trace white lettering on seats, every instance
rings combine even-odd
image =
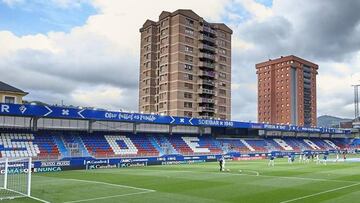
[[[240,139],[240,140],[250,151],[254,151],[256,150],[243,139]]]
[[[198,142],[200,141],[198,137],[182,137],[182,138],[187,145],[194,151],[192,152],[199,153],[207,153],[211,151],[207,148],[201,148]]]
[[[320,150],[321,148],[315,144],[315,143],[310,140],[306,139],[303,139],[304,142],[309,145],[312,149],[316,150]]]
[[[324,142],[325,142],[333,148],[335,149],[339,149],[339,147],[332,142],[333,141],[327,140],[325,138]]]
[[[291,151],[294,149],[283,140],[281,139],[272,139],[281,146],[284,150]]]
[[[133,154],[137,154],[138,152],[138,150],[131,140],[131,139],[125,136],[109,135],[105,135],[105,138],[116,155]],[[121,148],[117,142],[118,141],[123,141],[125,144],[127,148],[125,149]]]

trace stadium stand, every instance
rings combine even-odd
[[[51,136],[35,136],[32,134],[7,133],[6,133],[1,133],[0,147],[1,153],[1,157],[36,157],[40,159],[59,159],[60,155],[58,148]]]
[[[212,155],[221,154],[229,152],[252,153],[267,153],[272,151],[299,152],[308,150],[317,151],[344,149],[355,149],[360,147],[360,139],[338,139],[302,138],[287,137],[283,138],[216,138],[210,135],[194,136],[196,135],[183,135],[177,134],[171,135],[151,133],[153,134],[139,134],[125,133],[111,134],[98,132],[89,134],[87,133],[80,133],[42,132],[32,133],[2,132],[0,142],[0,157],[25,157],[30,156],[39,159],[58,159],[68,157],[74,157],[78,156],[100,158],[123,157],[140,157],[161,156],[165,154],[198,155]]]
[[[354,139],[351,143],[351,147],[355,149],[360,149],[360,139]]]

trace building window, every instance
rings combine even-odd
[[[184,102],[184,107],[187,108],[192,108],[192,102]]]
[[[222,104],[226,104],[226,99],[224,98],[219,98],[219,103]]]
[[[161,30],[161,36],[168,34],[167,33],[168,28]]]
[[[223,40],[218,40],[218,45],[222,47],[226,47],[226,42]]]
[[[186,98],[191,99],[192,97],[192,93],[184,92],[184,98]]]
[[[185,28],[185,34],[192,35],[194,35],[194,33],[193,29],[187,28]]]
[[[219,57],[220,61],[225,62],[226,62],[226,57],[221,56]]]
[[[184,87],[188,89],[193,89],[193,84],[189,83],[184,83]]]
[[[184,111],[184,116],[187,117],[192,117],[192,112],[190,111]]]
[[[221,72],[219,72],[219,77],[222,78],[226,78],[226,74]]]
[[[226,69],[226,65],[220,64],[219,66],[221,70],[225,70]]]
[[[185,60],[189,62],[193,62],[193,57],[188,55],[185,55]]]
[[[167,43],[168,38],[166,37],[162,39],[161,40],[161,45],[163,45]]]
[[[187,25],[192,27],[194,25],[194,21],[192,19],[186,18],[186,25]]]
[[[185,37],[185,41],[186,43],[193,44],[194,43],[194,39],[193,39],[189,37]]]
[[[189,74],[184,74],[184,79],[187,80],[193,80],[193,75]]]
[[[223,31],[218,31],[217,33],[219,37],[224,38],[226,38],[226,33],[222,32]]]
[[[219,94],[224,95],[226,95],[226,90],[220,89],[219,90]]]
[[[185,51],[188,52],[192,53],[193,52],[193,48],[189,46],[185,46]]]
[[[226,55],[226,50],[221,48],[219,50],[220,54]]]
[[[188,64],[184,64],[184,69],[188,71],[192,71],[193,67],[193,66]]]
[[[219,106],[219,111],[222,112],[226,112],[226,107],[222,106]]]
[[[161,27],[163,27],[167,25],[169,23],[167,21],[169,20],[167,19],[163,20],[161,23]]]
[[[4,103],[8,103],[15,104],[15,97],[5,96],[4,99]]]

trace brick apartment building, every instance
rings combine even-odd
[[[318,65],[311,62],[292,55],[283,57],[256,64],[258,79],[258,122],[266,122],[274,124],[291,124],[303,126],[316,126],[317,122],[316,91],[316,78],[318,67]]]
[[[210,23],[206,21],[191,10],[178,10],[174,12],[163,11],[156,22],[147,19],[140,30],[141,37],[139,96],[139,111],[146,113],[154,113],[166,115],[209,118],[231,119],[231,40],[232,30],[224,24],[220,23]]]

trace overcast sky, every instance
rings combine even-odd
[[[30,100],[38,100],[53,104],[63,102],[67,104],[98,107],[110,109],[124,109],[137,112],[138,96],[139,59],[140,38],[139,29],[146,19],[157,20],[162,10],[173,11],[180,8],[191,9],[210,22],[223,22],[233,29],[232,48],[232,116],[233,120],[257,121],[257,84],[254,64],[272,58],[293,54],[319,64],[319,71],[317,87],[318,115],[325,114],[352,118],[354,113],[352,83],[360,83],[360,1],[324,0],[162,0],[0,0],[0,80],[13,85],[30,93],[25,99]]]

